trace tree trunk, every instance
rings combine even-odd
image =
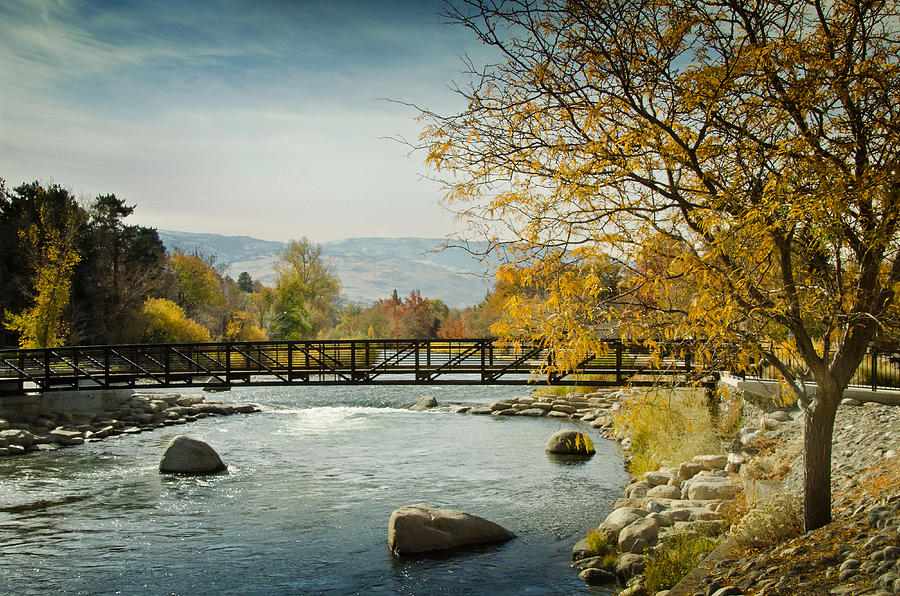
[[[828,396],[819,394],[816,398],[804,417],[804,528],[807,532],[821,527],[831,522],[831,471],[832,437],[834,422],[839,396]]]

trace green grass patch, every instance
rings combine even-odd
[[[593,556],[605,556],[611,554],[613,551],[614,545],[610,542],[608,534],[598,529],[589,531],[586,537],[586,541],[589,549]]]
[[[674,533],[663,538],[661,545],[648,559],[644,572],[645,585],[649,593],[653,594],[659,591],[671,589],[686,575],[698,565],[706,555],[718,546],[719,540],[700,534]]]

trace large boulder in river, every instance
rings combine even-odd
[[[590,439],[583,433],[573,430],[561,430],[552,435],[548,441],[546,448],[547,453],[562,455],[570,455],[591,456],[595,453],[595,449]]]
[[[422,503],[403,507],[394,511],[390,517],[388,535],[389,546],[395,555],[417,554],[450,549],[462,546],[482,543],[506,541],[516,536],[498,524],[474,515],[450,509],[438,509]]]
[[[186,436],[181,435],[176,437],[168,444],[159,464],[159,472],[164,473],[201,474],[214,474],[227,468],[216,451],[206,443]]]
[[[424,396],[413,406],[410,407],[410,410],[417,411],[424,411],[438,406],[437,400],[432,396]]]

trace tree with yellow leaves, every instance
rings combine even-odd
[[[660,340],[685,336],[704,342],[699,357],[711,368],[723,358],[737,355],[743,363],[763,358],[776,367],[799,399],[805,414],[805,527],[811,530],[830,522],[830,457],[834,417],[843,392],[873,339],[894,329],[895,289],[900,281],[900,178],[900,11],[894,2],[735,0],[723,3],[694,0],[463,0],[452,5],[450,16],[499,52],[500,59],[480,69],[471,63],[471,85],[460,88],[468,107],[448,116],[423,110],[427,161],[447,183],[447,202],[509,250],[500,276],[536,291],[530,299],[512,297],[506,308],[519,335],[543,340],[560,350],[563,369],[601,347],[608,332]],[[603,274],[613,264],[623,276],[614,295],[604,292]],[[799,366],[781,355],[789,352],[799,357]],[[807,398],[810,381],[817,390]]]
[[[254,320],[253,315],[245,311],[236,311],[231,314],[225,330],[225,341],[266,341],[268,337],[264,329],[254,324]]]
[[[174,343],[207,342],[211,341],[211,335],[208,329],[199,323],[187,317],[183,309],[175,303],[167,299],[147,297],[141,310],[142,328],[142,334],[141,341],[149,343]]]
[[[73,271],[81,259],[78,249],[77,236],[83,221],[80,211],[74,203],[69,203],[61,210],[47,201],[38,204],[39,220],[19,232],[20,245],[27,247],[35,269],[33,306],[19,313],[6,313],[6,328],[19,334],[19,345],[23,348],[40,348],[60,346],[66,344],[69,328],[66,313],[70,303]]]
[[[322,253],[322,248],[305,238],[293,240],[279,254],[274,266],[276,277],[274,315],[269,326],[269,333],[273,338],[294,340],[312,338],[335,327],[339,321],[340,283]]]

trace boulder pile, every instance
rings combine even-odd
[[[611,416],[619,407],[619,401],[623,394],[622,390],[598,391],[585,394],[577,392],[568,393],[565,397],[555,396],[522,396],[505,399],[488,405],[468,408],[462,411],[477,415],[544,417],[568,420],[579,420],[585,423],[589,423],[592,428],[608,430],[612,427]]]
[[[675,467],[664,468],[646,473],[626,487],[625,496],[614,504],[613,510],[596,530],[606,536],[608,543],[616,546],[620,554],[613,573],[609,568],[609,562],[591,552],[587,539],[579,541],[573,548],[573,567],[581,570],[580,577],[592,585],[602,582],[609,583],[618,580],[624,583],[633,575],[643,570],[645,551],[657,545],[660,539],[670,532],[692,532],[715,534],[721,531],[723,522],[723,511],[740,491],[739,481],[725,471],[728,462],[726,455],[700,455]]]
[[[0,419],[0,456],[21,454],[32,451],[49,451],[124,434],[133,434],[166,426],[183,424],[210,416],[256,412],[260,410],[255,404],[234,404],[208,400],[203,395],[185,395],[174,393],[134,392],[131,397],[102,412],[92,413],[51,412],[36,416],[15,420]]]

